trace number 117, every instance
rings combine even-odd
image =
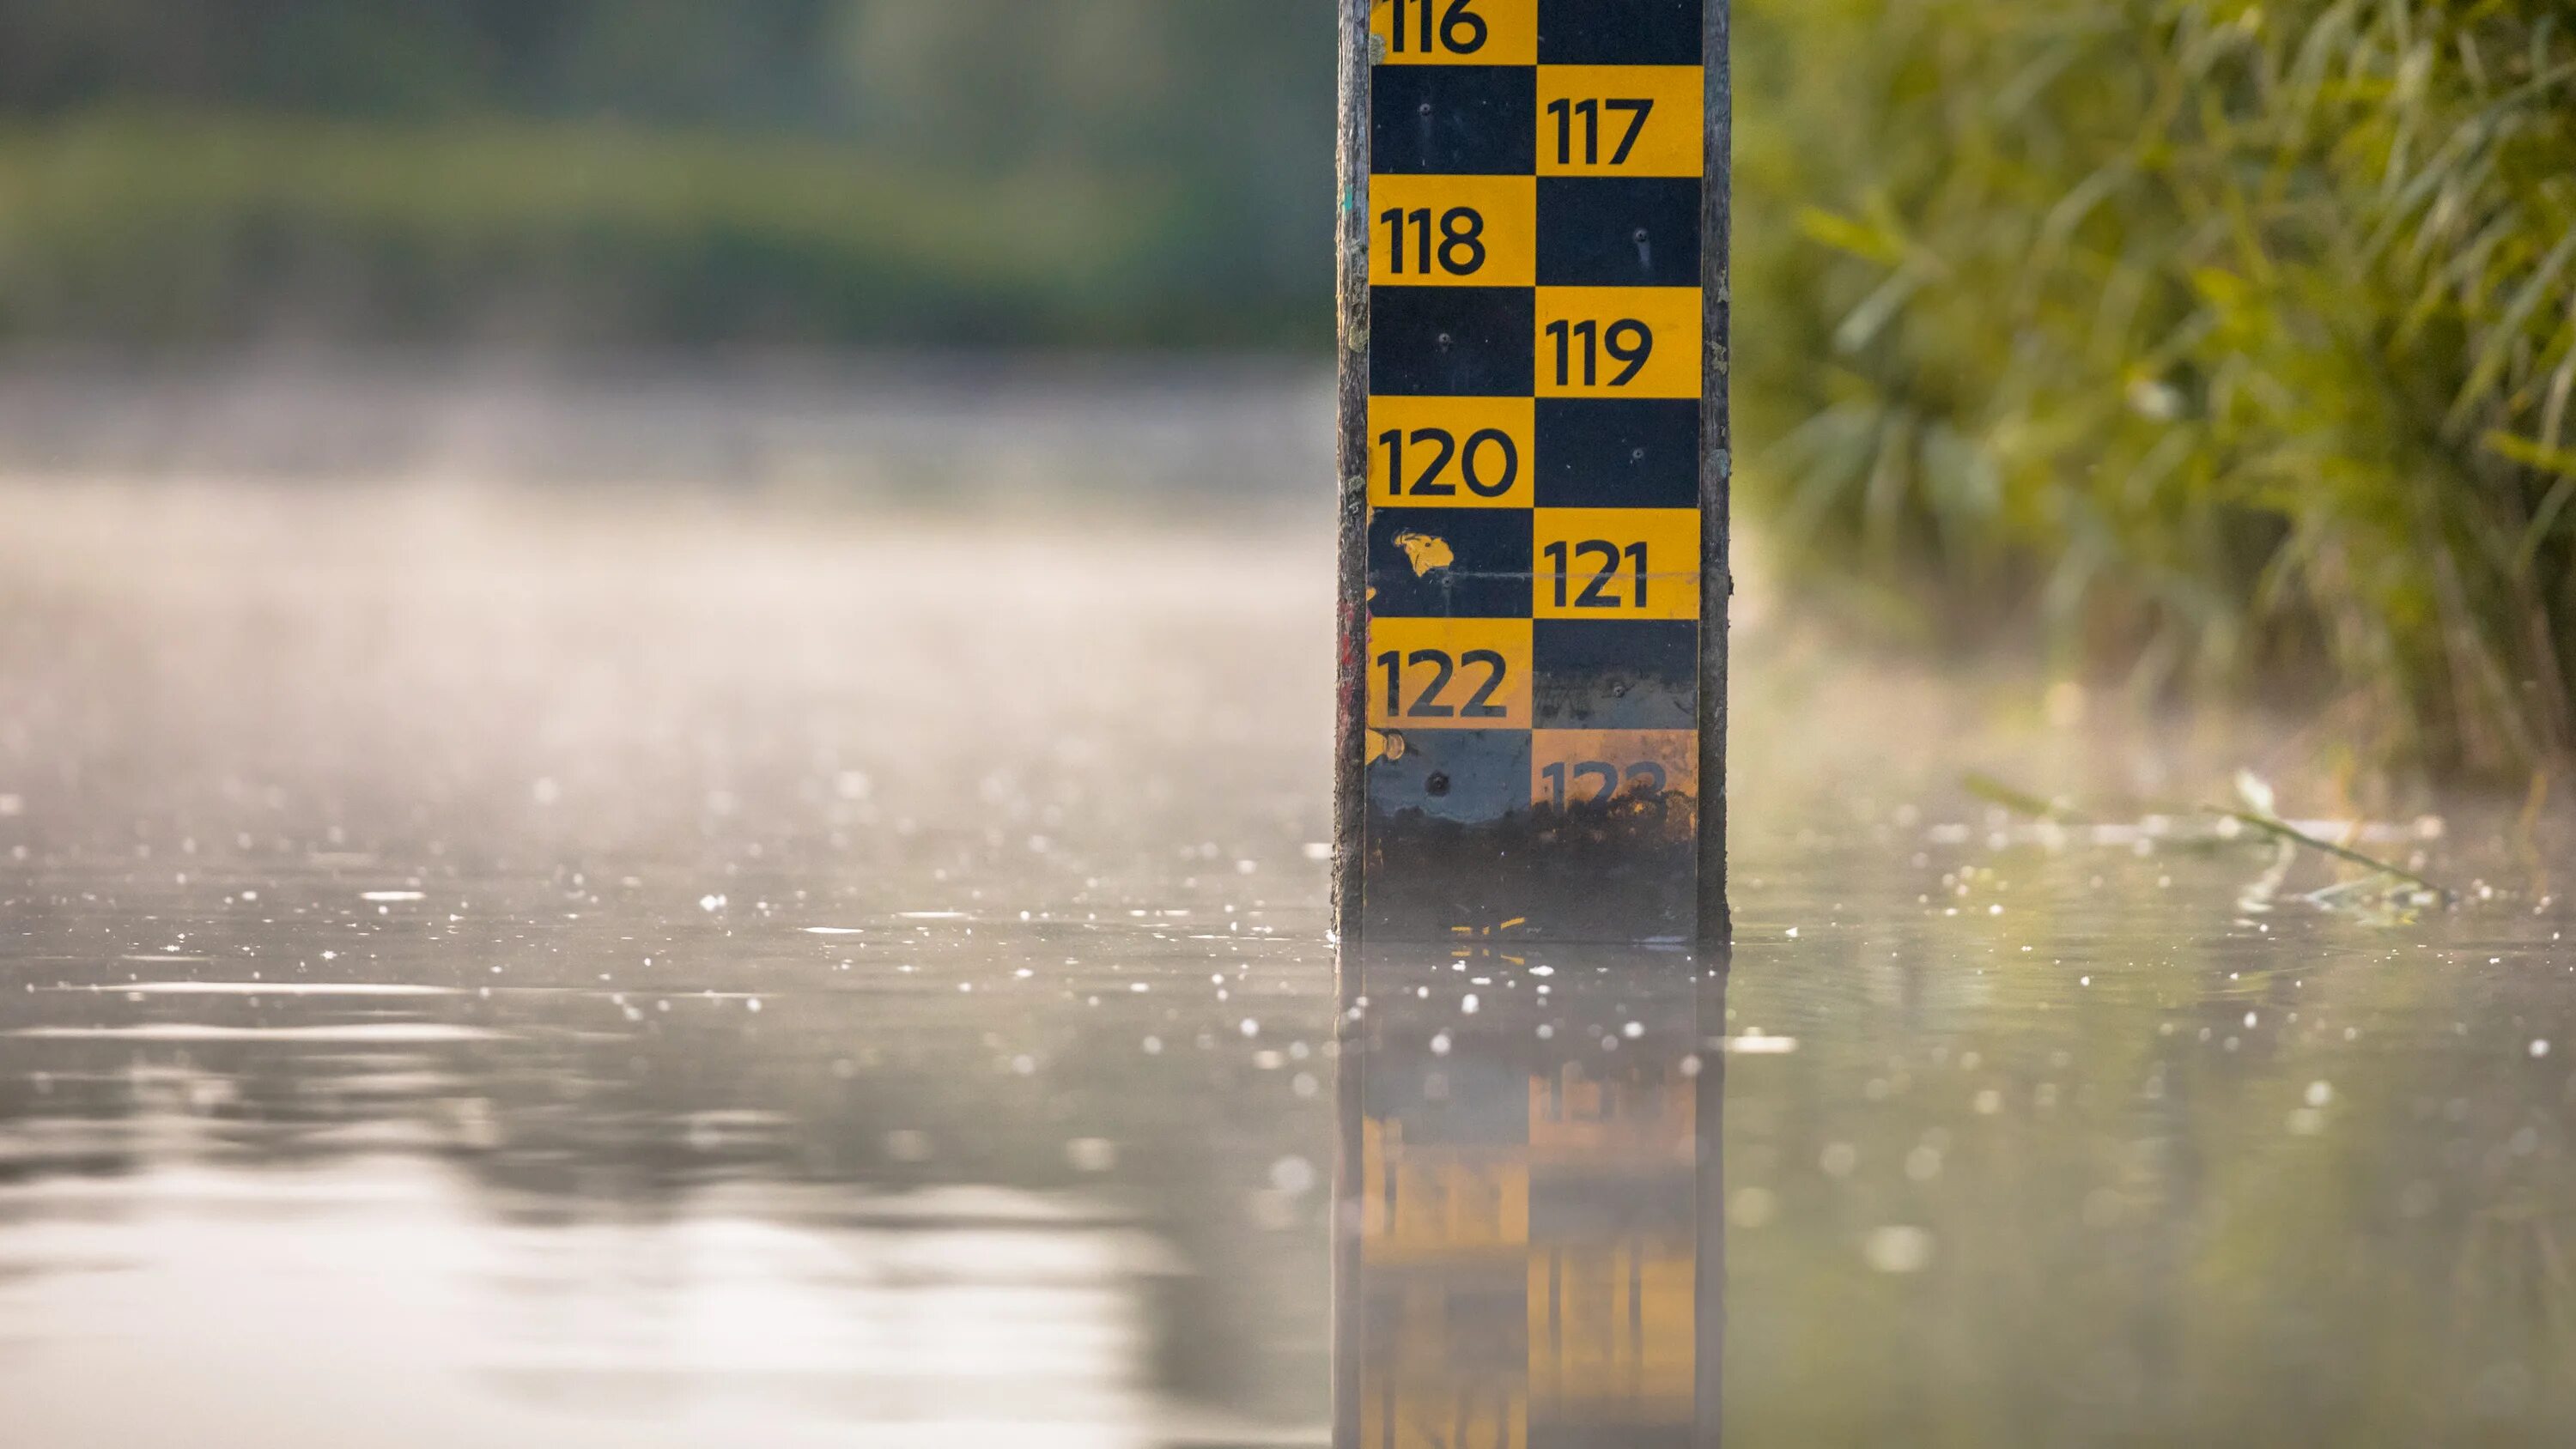
[[[1656,104],[1647,98],[1574,101],[1569,98],[1550,102],[1546,111],[1558,120],[1558,164],[1573,165],[1575,121],[1578,116],[1584,121],[1583,165],[1600,165],[1603,110],[1630,113],[1631,119],[1608,164],[1625,165],[1635,147]]]

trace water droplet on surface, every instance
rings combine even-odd
[[[1899,1275],[1917,1273],[1929,1266],[1933,1256],[1935,1243],[1931,1232],[1918,1227],[1890,1225],[1873,1229],[1863,1241],[1863,1260],[1876,1272]]]
[[[1291,1155],[1273,1162],[1269,1174],[1270,1185],[1276,1190],[1292,1196],[1301,1195],[1312,1189],[1316,1182],[1316,1174],[1312,1165],[1303,1157]]]

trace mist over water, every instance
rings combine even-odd
[[[2571,1427],[2568,1122],[2576,1070],[2560,818],[2460,798],[2359,810],[2253,721],[2136,722],[2111,701],[1972,670],[1945,680],[1853,650],[1749,574],[1735,668],[1735,955],[1713,994],[1657,970],[1484,943],[1343,975],[1324,936],[1332,659],[1327,394],[1311,380],[1091,376],[884,390],[883,380],[468,383],[349,373],[125,380],[126,396],[197,399],[196,426],[147,434],[170,406],[81,409],[22,380],[0,390],[12,476],[0,489],[0,1399],[27,1444],[1322,1444],[1330,1434],[1333,1177],[1352,1132],[1454,1118],[1427,1084],[1530,1110],[1532,1082],[1695,1085],[1696,1127],[1542,1162],[1544,1223],[1723,1258],[1723,1426],[1734,1443],[2552,1443]],[[1640,1352],[1636,1394],[1566,1395],[1625,1361],[1541,1313],[1478,1391],[1534,1422],[1671,1402],[1671,1357]],[[2407,903],[2354,866],[2198,815],[2250,763],[2279,787],[2281,814],[2458,892],[2451,908]],[[1711,1156],[1678,1220],[1644,1208],[1675,1146]],[[2082,807],[2037,821],[1960,788],[1978,770]],[[1229,503],[1171,489],[1224,474]]]

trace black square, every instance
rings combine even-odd
[[[1362,1084],[1363,1113],[1373,1119],[1401,1121],[1403,1149],[1472,1147],[1526,1149],[1529,1133],[1528,1080],[1522,1065],[1498,1053],[1458,1054],[1452,1061],[1437,1061],[1425,1047],[1432,1031],[1424,1030],[1398,1045],[1381,1038],[1371,1043],[1371,1061],[1388,1063],[1395,1069],[1365,1073]],[[1453,978],[1433,982],[1446,1006],[1456,985]],[[1408,1071],[1399,1065],[1407,1055],[1420,1061],[1423,1069]],[[1380,1009],[1389,1014],[1406,1011],[1409,1001]],[[1455,1026],[1454,1020],[1442,1020],[1438,1026]],[[1375,1010],[1372,1019],[1385,1019]]]
[[[1703,0],[1539,0],[1537,54],[1541,65],[1702,65],[1705,57]]]
[[[1547,508],[1698,508],[1703,433],[1703,404],[1697,399],[1539,399],[1535,404],[1535,504]]]
[[[1608,1423],[1578,1422],[1554,1425],[1534,1416],[1528,1426],[1527,1449],[1694,1449],[1707,1442],[1703,1428],[1691,1423],[1660,1424],[1625,1422]]]
[[[1378,396],[1531,396],[1535,389],[1535,295],[1530,288],[1390,287],[1372,287],[1369,392]]]
[[[1527,812],[1531,805],[1531,743],[1528,731],[1519,729],[1399,729],[1382,731],[1402,744],[1368,766],[1368,807],[1373,820],[1389,824],[1414,816],[1455,825],[1490,825]]]
[[[1695,287],[1701,285],[1702,183],[1697,178],[1543,177],[1537,180],[1536,239],[1536,279],[1540,286],[1630,286]]]
[[[1637,1171],[1606,1180],[1602,1172],[1533,1172],[1528,1185],[1528,1226],[1532,1245],[1556,1244],[1576,1247],[1638,1241],[1688,1242],[1695,1236],[1696,1183],[1686,1168],[1680,1173]],[[1632,1080],[1627,1084],[1634,1100],[1655,1101],[1652,1083]]]
[[[1427,65],[1376,67],[1372,87],[1372,174],[1529,175],[1536,171],[1536,73],[1532,67]]]
[[[1373,617],[1526,618],[1533,607],[1533,533],[1527,509],[1377,508],[1370,518],[1368,567],[1369,609]]]
[[[1583,621],[1539,620],[1533,626],[1533,727],[1540,729],[1583,729],[1697,730],[1699,623],[1694,620]]]

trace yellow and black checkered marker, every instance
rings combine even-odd
[[[1504,935],[1603,941],[1713,940],[1723,929],[1719,823],[1701,802],[1719,791],[1723,629],[1724,453],[1723,324],[1710,307],[1723,282],[1723,106],[1712,105],[1710,54],[1723,55],[1723,0],[1347,0],[1346,26],[1367,19],[1346,62],[1343,447],[1346,487],[1366,494],[1345,507],[1342,931],[1375,940]]]

